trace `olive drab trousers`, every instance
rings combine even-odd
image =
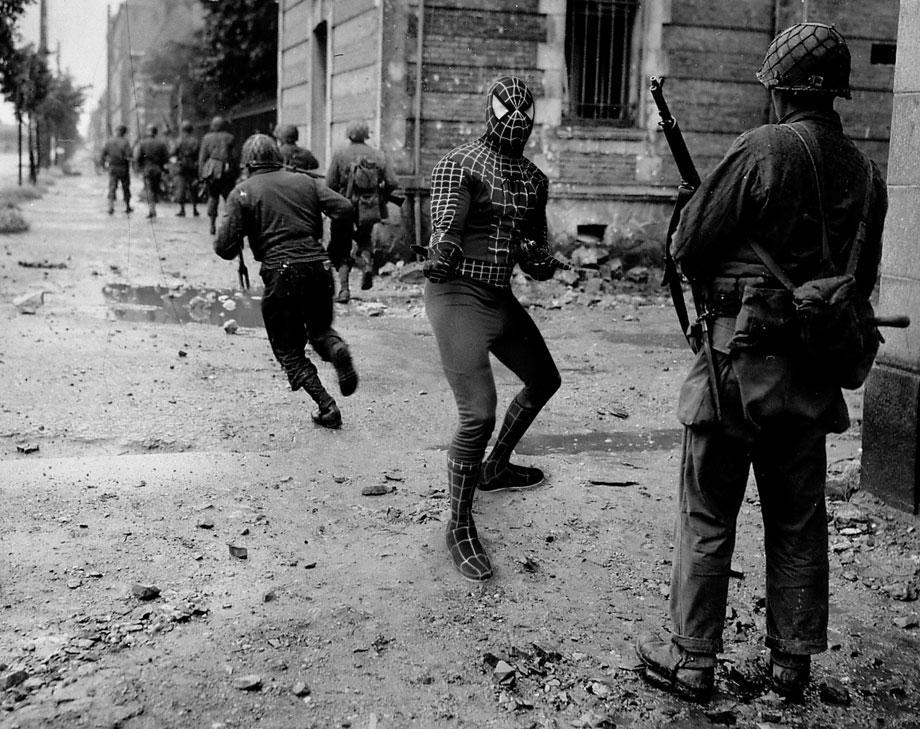
[[[794,654],[813,654],[825,651],[828,614],[828,542],[824,494],[826,463],[824,427],[806,418],[779,419],[762,429],[753,440],[738,438],[718,426],[686,427],[683,439],[677,522],[670,595],[670,610],[674,642],[689,651],[713,654],[722,651],[722,635],[737,517],[744,497],[749,471],[753,464],[763,518],[766,567],[766,646]]]

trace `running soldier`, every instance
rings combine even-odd
[[[136,164],[143,177],[148,206],[148,218],[156,218],[156,205],[159,197],[164,171],[170,156],[168,147],[165,141],[158,137],[158,128],[154,125],[147,125],[147,135],[139,144],[136,155]]]
[[[304,389],[318,406],[311,418],[317,425],[335,430],[341,426],[341,413],[335,401],[322,385],[316,367],[304,353],[307,342],[325,360],[335,367],[342,396],[349,396],[357,389],[358,380],[348,347],[333,327],[333,278],[322,242],[322,213],[335,220],[347,219],[353,214],[350,202],[309,176],[283,169],[280,153],[273,138],[257,133],[246,140],[242,152],[242,160],[249,177],[234,188],[227,199],[225,216],[213,248],[220,257],[231,261],[241,253],[245,237],[256,260],[262,263],[260,274],[265,286],[261,307],[264,323],[273,352],[286,373],[292,390]]]
[[[447,473],[451,511],[445,539],[454,565],[464,578],[478,583],[493,575],[492,563],[479,539],[471,511],[475,491],[492,492],[533,488],[545,481],[541,470],[509,463],[511,453],[538,413],[560,386],[560,375],[538,328],[510,290],[510,280],[515,263],[535,279],[544,280],[566,265],[549,254],[546,223],[548,179],[523,153],[534,124],[534,100],[521,78],[502,77],[493,84],[486,99],[486,132],[478,139],[453,149],[439,161],[432,173],[431,200],[432,234],[424,271],[429,280],[425,293],[426,309],[436,338],[444,371],[459,410],[459,425],[448,448]],[[489,358],[490,352],[525,383],[511,402],[491,453],[482,461],[496,421],[497,394]]]
[[[329,257],[339,276],[339,292],[335,300],[339,303],[347,303],[350,299],[349,276],[354,261],[352,253],[353,243],[362,273],[361,290],[372,288],[374,273],[374,253],[372,233],[374,225],[388,216],[387,201],[391,192],[398,187],[398,182],[388,166],[384,154],[366,143],[369,136],[368,126],[363,122],[354,122],[347,127],[346,134],[351,143],[336,150],[327,170],[326,180],[329,187],[352,201],[355,213],[352,221],[333,222],[330,232]]]
[[[221,116],[215,116],[212,120],[209,131],[202,139],[199,152],[198,163],[199,178],[207,183],[208,199],[207,213],[210,221],[210,232],[213,236],[216,231],[216,221],[220,198],[226,199],[236,183],[239,170],[235,147],[235,137],[226,130],[227,123]]]
[[[103,169],[107,169],[109,174],[108,189],[108,214],[112,216],[118,186],[121,186],[124,200],[126,213],[131,213],[133,209],[130,205],[130,167],[133,155],[131,145],[126,138],[127,130],[126,125],[117,125],[114,136],[105,143],[100,158]]]
[[[773,689],[790,698],[800,697],[810,678],[810,656],[826,650],[828,614],[828,542],[825,499],[826,433],[842,433],[850,424],[841,389],[826,372],[805,357],[801,338],[791,338],[792,296],[777,272],[780,268],[795,286],[845,268],[852,251],[856,249],[855,290],[867,301],[876,282],[887,201],[886,188],[878,169],[844,133],[833,103],[836,96],[850,98],[850,55],[844,39],[834,28],[818,23],[800,23],[780,33],[769,47],[757,78],[770,90],[777,121],[741,134],[684,209],[671,248],[683,271],[703,288],[713,318],[711,344],[721,405],[721,421],[717,416],[705,352],[701,349],[679,394],[678,417],[685,427],[678,500],[679,506],[670,591],[671,637],[666,641],[640,638],[636,646],[648,680],[690,699],[705,700],[713,691],[717,654],[723,650],[722,635],[737,518],[752,464],[760,498],[766,565],[766,638]],[[857,233],[864,221],[865,237],[857,244]]]
[[[191,203],[193,216],[200,216],[197,207],[198,162],[200,143],[198,138],[194,133],[194,128],[191,122],[183,121],[181,125],[181,132],[173,153],[176,159],[176,172],[177,200],[179,204],[179,209],[176,215],[183,218],[186,214],[185,206],[187,201]]]

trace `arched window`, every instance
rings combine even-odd
[[[633,29],[639,0],[567,0],[565,48],[569,101],[566,116],[570,119],[629,122],[630,64],[632,57]]]

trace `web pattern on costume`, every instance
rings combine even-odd
[[[516,77],[502,77],[496,81],[490,89],[486,114],[487,124],[486,136],[506,153],[517,156],[522,154],[533,127],[533,96],[522,80]],[[500,117],[495,114],[492,102],[493,98],[497,99],[506,110]]]
[[[447,545],[455,565],[462,576],[471,581],[483,581],[489,579],[493,573],[492,565],[480,541],[472,516],[471,510],[474,493],[479,479],[480,464],[460,462],[447,457],[451,516],[446,535]]]
[[[463,252],[462,227],[473,215],[488,214],[488,260],[464,258],[458,270],[461,276],[493,285],[508,287],[512,270],[524,238],[546,241],[545,208],[549,180],[528,158],[505,155],[482,137],[456,148],[438,162],[432,174],[431,210],[433,231],[429,246],[435,256],[447,245],[453,245]],[[487,212],[468,210],[466,221],[457,220],[459,197],[464,186],[475,203],[478,189],[484,189],[491,203]]]

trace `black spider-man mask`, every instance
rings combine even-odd
[[[534,98],[521,78],[506,76],[498,79],[492,86],[488,94],[486,138],[506,153],[513,156],[521,156],[533,128],[534,108]]]

